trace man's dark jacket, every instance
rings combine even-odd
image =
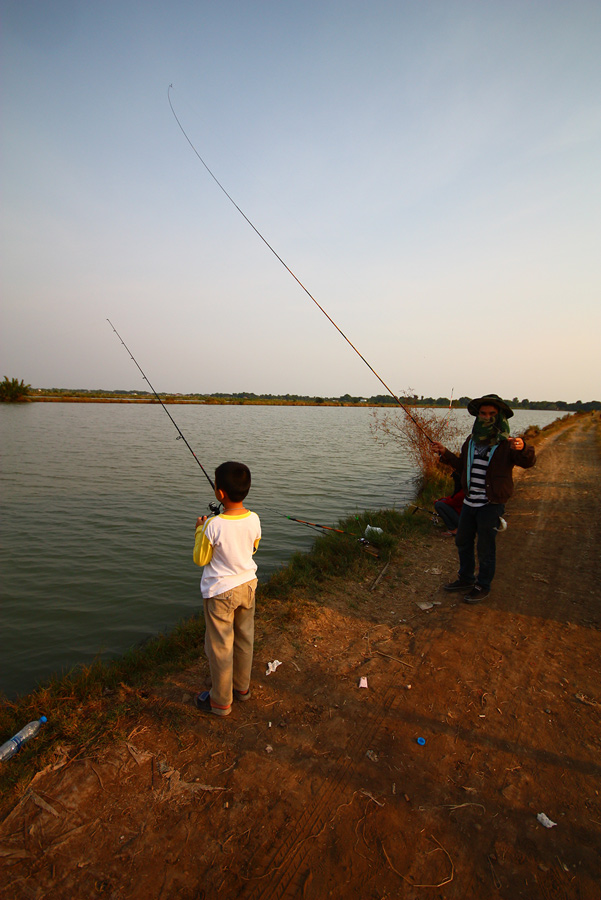
[[[505,504],[513,492],[512,468],[516,466],[523,468],[529,468],[535,465],[535,452],[534,447],[525,444],[522,450],[512,449],[508,441],[504,440],[499,443],[490,461],[486,471],[486,491],[489,502],[497,504]],[[467,480],[469,437],[464,443],[459,457],[446,449],[440,460],[456,469],[460,473],[462,486],[467,496],[468,491]]]

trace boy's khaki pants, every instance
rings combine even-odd
[[[253,655],[254,631],[255,597],[257,578],[222,594],[203,600],[205,623],[205,651],[209,662],[212,684],[210,695],[211,706],[221,709],[229,709],[232,702],[233,688],[243,693],[249,689]]]

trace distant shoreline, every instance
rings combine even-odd
[[[321,407],[390,408],[400,408],[393,400],[365,399],[305,398],[287,399],[283,397],[205,397],[201,398],[169,395],[160,397],[160,401],[155,396],[109,396],[93,397],[74,394],[40,394],[30,393],[25,402],[47,403],[138,404],[193,405],[270,406]],[[510,403],[513,410],[549,411],[563,414],[575,412],[588,412],[601,407],[600,401],[590,401],[586,403],[565,403],[561,401],[532,401],[530,405],[519,403]],[[414,401],[404,403],[408,408],[450,409],[448,404]],[[452,410],[464,409],[466,404],[454,400]]]
[[[308,400],[233,399],[212,398],[208,399],[193,399],[167,397],[161,398],[160,402],[166,405],[244,405],[270,406],[361,407],[365,408],[380,407],[398,407],[395,403],[350,402],[333,400],[315,401]],[[99,397],[57,396],[32,396],[27,399],[32,402],[67,403],[109,403],[132,404],[152,404],[159,405],[159,400],[153,397],[143,398]],[[420,404],[412,404],[413,407],[422,405]]]

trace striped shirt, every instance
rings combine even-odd
[[[474,448],[474,456],[470,474],[468,494],[464,501],[467,506],[474,507],[481,507],[489,503],[486,492],[486,473],[490,459],[490,447],[486,445],[481,446],[475,443]]]

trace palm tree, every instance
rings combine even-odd
[[[15,378],[9,379],[6,375],[0,385],[0,402],[15,402],[28,400],[31,388],[30,384],[26,384],[23,380],[20,381]]]

